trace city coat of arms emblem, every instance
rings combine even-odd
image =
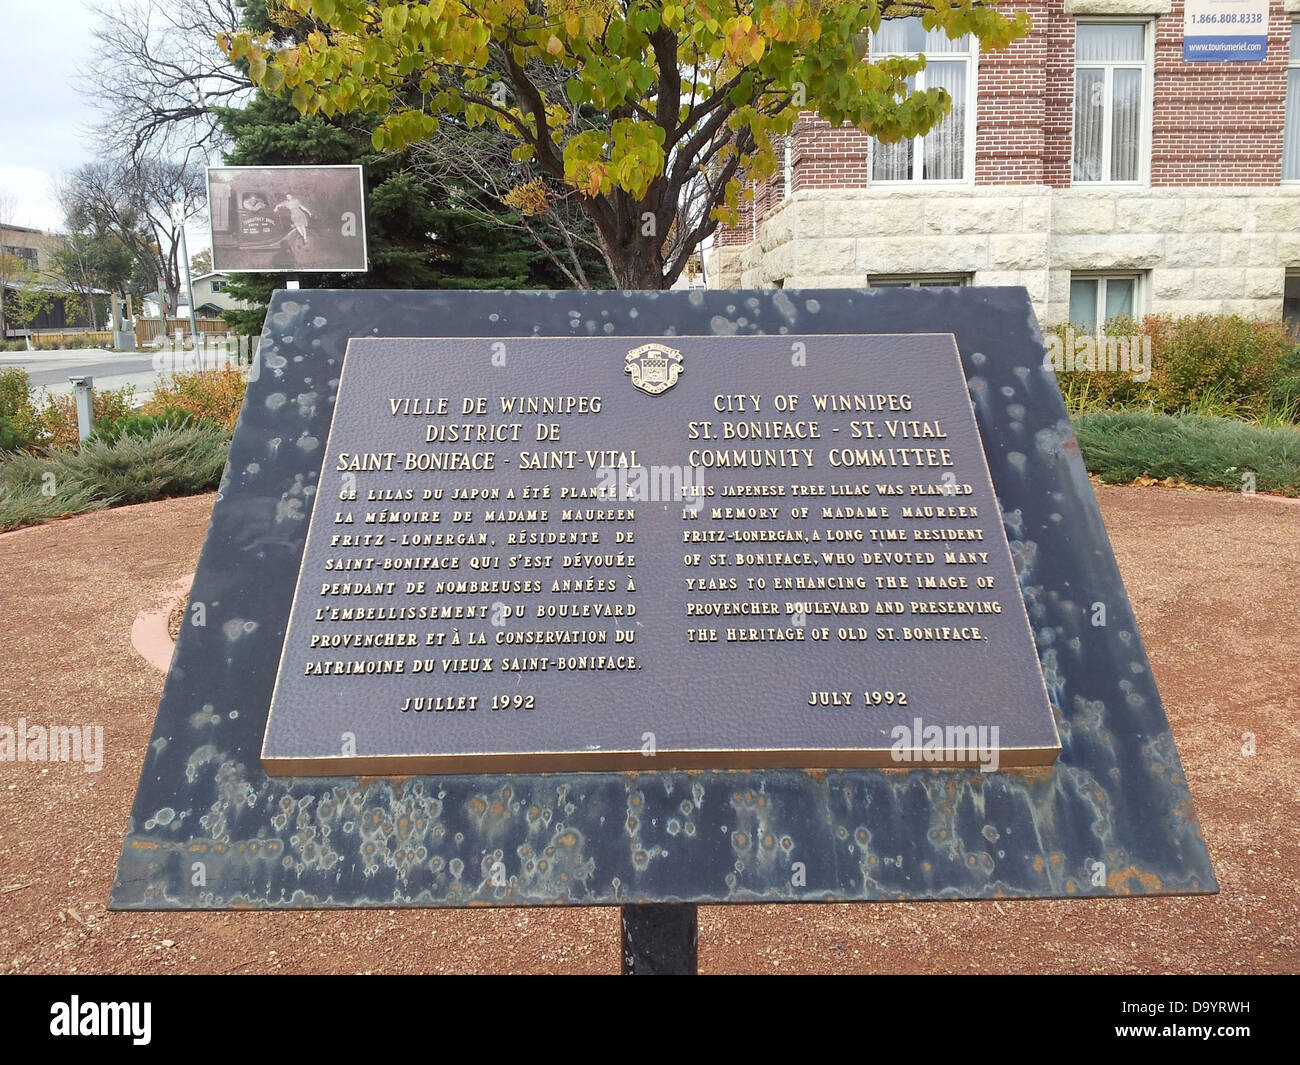
[[[630,374],[635,387],[651,395],[659,395],[674,386],[683,370],[683,354],[660,343],[650,343],[634,349],[626,355],[625,372]]]

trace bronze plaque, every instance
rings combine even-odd
[[[268,773],[326,775],[679,768],[980,766],[984,771],[1054,762],[1061,744],[954,341],[950,334],[351,340],[345,359],[261,754]]]

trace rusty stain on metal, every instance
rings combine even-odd
[[[209,605],[209,628],[184,627],[149,749],[111,893],[117,909],[230,909],[1072,897],[1208,893],[1218,890],[1173,740],[1054,378],[1032,363],[1036,327],[1020,290],[878,290],[873,291],[656,294],[341,292],[277,293],[271,306],[258,378],[251,383],[191,596]],[[648,322],[672,323],[678,339],[723,328],[744,333],[952,330],[956,335],[1064,750],[1055,767],[984,774],[975,769],[706,771],[438,777],[267,778],[258,761],[261,733],[321,460],[321,453],[287,445],[303,436],[324,440],[344,345],[353,335],[566,335],[599,320],[628,335],[644,335]],[[1108,625],[1090,625],[1090,604],[1107,603]],[[288,402],[314,391],[312,404]],[[1008,422],[1006,388],[1016,409]]]

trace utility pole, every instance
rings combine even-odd
[[[188,255],[185,228],[185,214],[183,204],[177,203],[172,206],[171,215],[173,223],[179,229],[181,260],[183,266],[190,320],[192,340],[196,353],[198,349],[198,334],[190,265]]]

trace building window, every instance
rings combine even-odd
[[[1073,182],[1137,182],[1141,180],[1146,156],[1148,84],[1151,67],[1147,23],[1099,22],[1080,22],[1076,26],[1075,55]]]
[[[1285,279],[1283,310],[1284,320],[1294,328],[1300,329],[1300,272],[1287,272]]]
[[[952,101],[951,113],[927,135],[888,144],[871,142],[871,181],[876,182],[959,182],[969,180],[974,165],[968,154],[973,150],[975,42],[970,34],[951,41],[942,29],[925,31],[918,16],[884,19],[870,46],[872,56],[924,54],[927,66],[907,81],[909,91],[941,88],[946,90]]]
[[[224,280],[213,280],[211,283],[211,290],[214,292],[225,292],[228,283]]]
[[[943,274],[883,275],[873,275],[868,278],[868,288],[899,287],[919,288],[924,287],[961,287],[971,283],[971,275],[959,273]]]
[[[1122,274],[1090,275],[1076,273],[1070,276],[1069,323],[1095,333],[1108,322],[1119,316],[1141,319],[1141,274]]]
[[[36,248],[13,246],[3,246],[3,255],[12,257],[25,267],[34,270],[38,269],[38,254]]]
[[[1285,109],[1283,150],[1282,177],[1283,181],[1300,181],[1300,22],[1294,22],[1291,27],[1287,76],[1287,89]]]

